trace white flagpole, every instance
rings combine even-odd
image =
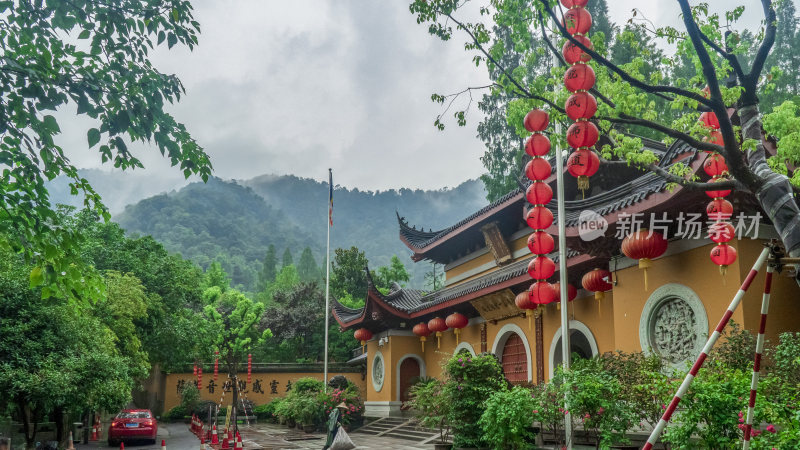
[[[324,361],[324,373],[323,377],[324,387],[324,391],[327,392],[328,372],[328,350],[329,328],[329,318],[330,314],[329,297],[330,259],[330,239],[332,208],[332,193],[333,189],[332,182],[332,169],[329,168],[329,202],[328,200],[329,215],[327,223],[327,236],[326,259],[326,279],[325,302],[325,316]]]
[[[565,232],[565,222],[566,218],[565,211],[564,194],[563,153],[562,149],[556,147],[557,204],[558,234],[559,272],[562,340],[562,364],[565,371],[570,369],[570,343],[568,309],[567,252]],[[572,450],[572,428],[568,397],[565,391],[565,434],[566,448]],[[561,127],[558,123],[554,126],[556,135],[561,136]]]

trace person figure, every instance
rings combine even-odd
[[[335,437],[341,426],[341,419],[342,415],[347,409],[347,405],[343,402],[342,402],[334,408],[329,415],[327,423],[328,432],[325,447],[324,445],[323,450],[327,450],[332,444]]]

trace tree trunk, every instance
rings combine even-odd
[[[59,447],[68,448],[69,432],[69,426],[68,415],[64,412],[63,407],[56,407],[54,410],[54,418],[56,429],[56,439],[59,443]]]
[[[788,257],[800,257],[800,208],[794,196],[792,187],[788,178],[784,175],[774,172],[767,164],[767,155],[763,143],[761,116],[757,104],[743,107],[738,110],[742,125],[742,134],[745,139],[752,139],[758,142],[757,150],[748,152],[746,156],[748,165],[753,172],[765,181],[761,186],[750,186],[764,211],[773,224],[786,250]],[[800,285],[800,273],[796,279]]]
[[[37,431],[37,422],[32,420],[32,413],[30,405],[21,400],[18,405],[22,421],[26,444],[26,449],[34,449],[35,439]]]

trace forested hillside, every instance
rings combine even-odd
[[[205,270],[216,259],[232,278],[232,285],[249,292],[254,292],[268,247],[273,244],[279,257],[288,251],[294,261],[298,261],[304,249],[309,247],[317,265],[324,266],[328,187],[326,183],[290,176],[263,176],[240,182],[212,179],[207,184],[193,183],[176,192],[160,194],[129,206],[113,218],[130,233],[151,235],[168,249],[196,262]],[[411,274],[410,285],[423,287],[425,273],[431,269],[427,263],[413,264],[408,257],[409,251],[399,240],[395,210],[413,223],[435,228],[447,226],[463,218],[485,204],[485,194],[479,181],[470,180],[453,189],[430,191],[404,189],[376,192],[336,188],[334,195],[334,224],[331,237],[331,248],[348,248],[355,246],[364,251],[372,267],[390,264],[391,255],[398,255]]]

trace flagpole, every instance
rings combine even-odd
[[[329,297],[330,265],[330,236],[332,216],[332,194],[333,190],[332,179],[332,169],[329,168],[329,200],[328,204],[329,210],[329,217],[327,223],[327,236],[326,259],[326,278],[325,301],[325,311],[324,356],[324,376],[323,374],[324,391],[327,392],[328,372],[328,351],[329,329],[329,318],[330,314]]]

